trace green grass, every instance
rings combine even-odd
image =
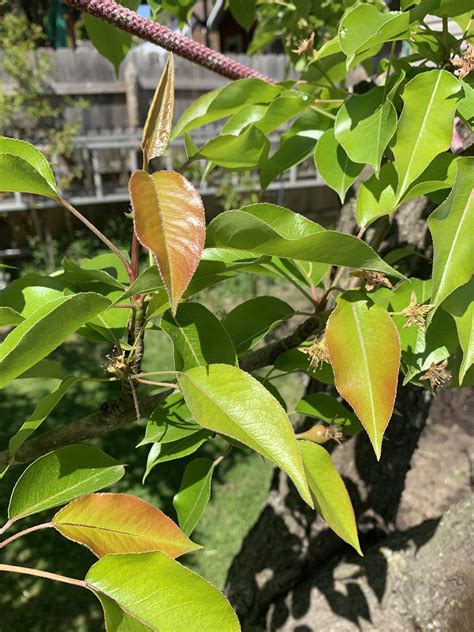
[[[249,451],[233,449],[215,471],[211,501],[192,538],[204,548],[180,560],[222,589],[233,557],[237,554],[246,534],[259,515],[269,489],[273,468],[258,455]],[[0,632],[22,630],[47,632],[92,631],[103,629],[101,609],[95,597],[84,590],[20,575],[0,573]],[[141,482],[146,461],[147,447],[133,449],[144,434],[144,426],[136,424],[112,434],[95,443],[116,459],[128,465],[125,476],[112,491],[134,494],[154,504],[175,519],[172,498],[178,489],[186,463],[197,455],[157,466],[148,477],[144,486]],[[56,532],[47,530],[31,534],[7,547],[0,555],[0,562],[29,566],[80,578],[84,576],[95,559],[89,551],[64,539]],[[31,412],[39,398],[49,392],[58,384],[55,380],[16,380],[0,393],[0,449],[6,448],[9,438]],[[296,308],[301,300],[293,293],[276,286],[272,281],[242,275],[201,293],[199,299],[218,316],[252,295],[273,294],[289,300]],[[106,399],[113,396],[116,386],[112,384],[82,382],[73,387],[44,424],[42,430],[72,421],[96,409]],[[53,355],[69,372],[81,375],[99,374],[111,347],[76,336]],[[144,370],[159,370],[172,367],[172,346],[166,335],[159,331],[151,331],[147,333]],[[279,388],[291,407],[303,392],[303,381],[294,376],[276,381]],[[5,522],[9,495],[19,472],[15,469],[0,481],[0,521]],[[226,444],[222,439],[216,439],[201,446],[199,454],[213,458],[222,453]],[[49,519],[51,512],[22,521],[21,528]],[[148,387],[142,387],[142,395]]]

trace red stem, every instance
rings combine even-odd
[[[65,4],[99,18],[127,32],[140,38],[154,43],[176,54],[227,78],[231,79],[258,78],[270,83],[274,83],[272,79],[229,58],[228,57],[151,20],[144,18],[127,8],[111,0],[64,0]]]

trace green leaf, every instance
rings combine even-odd
[[[183,458],[197,451],[202,444],[209,439],[212,434],[204,430],[199,430],[196,432],[183,436],[179,439],[175,441],[167,443],[154,443],[150,449],[147,460],[143,481],[144,482],[154,467],[162,463]]]
[[[456,178],[459,157],[449,152],[438,155],[415,181],[411,185],[401,201],[402,204],[421,196],[437,191],[452,188],[455,182]]]
[[[62,263],[64,269],[67,282],[76,285],[82,289],[93,290],[94,286],[99,287],[102,285],[108,286],[107,293],[111,288],[121,290],[125,290],[125,285],[107,271],[102,269],[82,267],[69,259],[65,258]]]
[[[461,80],[460,83],[463,89],[463,93],[457,104],[457,113],[469,127],[472,131],[474,128],[474,88],[470,86],[467,82]]]
[[[201,126],[232,115],[246,105],[263,104],[270,103],[283,91],[282,87],[268,83],[259,79],[249,78],[232,82],[225,86],[209,92],[198,99],[185,111],[174,128],[171,141],[184,133]]]
[[[174,112],[174,66],[172,53],[169,55],[149,109],[143,132],[141,146],[147,161],[160,156],[164,153],[169,143],[170,138]]]
[[[190,535],[201,518],[210,499],[211,491],[211,482],[213,473],[215,466],[214,462],[206,458],[197,458],[186,466],[178,493],[173,497],[173,505],[177,513],[180,527],[186,535]]]
[[[344,433],[347,435],[355,434],[361,430],[361,425],[355,414],[351,412],[341,403],[331,396],[325,393],[311,393],[304,396],[295,406],[295,411],[307,416],[323,420],[329,423],[334,423],[344,428]]]
[[[393,212],[396,206],[396,193],[398,178],[393,163],[387,163],[382,166],[378,177],[374,174],[360,186],[357,196],[356,207],[356,220],[359,226],[364,227],[369,225],[377,219]]]
[[[42,153],[32,145],[27,142],[0,136],[0,191],[31,193],[48,197],[58,200],[57,185],[50,165]]]
[[[248,126],[253,123],[259,121],[263,118],[269,107],[268,105],[248,105],[239,110],[229,118],[222,128],[221,133],[226,134],[238,135]],[[193,154],[197,152],[197,147]]]
[[[291,318],[295,313],[292,307],[283,301],[275,297],[267,296],[262,296],[247,300],[236,307],[223,319],[223,324],[234,344],[237,353],[241,353],[251,348],[269,332],[280,323]]]
[[[50,393],[40,399],[33,412],[14,435],[9,439],[9,449],[10,465],[14,460],[15,454],[21,446],[39,427],[57,405],[72,386],[81,379],[73,375],[64,378],[58,386]]]
[[[395,141],[392,149],[395,160],[395,165],[398,175],[398,188],[397,193],[398,201],[402,198],[411,183],[418,178],[436,156],[450,147],[454,117],[457,105],[456,95],[461,89],[459,81],[451,74],[444,70],[432,69],[418,74],[406,84],[403,94],[404,107],[398,125]]]
[[[334,37],[323,44],[320,49],[316,52],[313,59],[309,62],[307,70],[303,73],[302,78],[308,81],[321,84],[330,87],[333,83],[337,83],[344,79],[347,73],[346,66],[346,56],[342,51],[339,37]]]
[[[85,28],[90,39],[98,51],[102,55],[113,64],[118,75],[121,63],[127,54],[132,44],[132,36],[120,28],[113,26],[98,18],[92,16],[88,14],[84,14],[83,18]],[[139,0],[118,0],[118,3],[134,11],[139,7]]]
[[[279,147],[272,156],[262,162],[260,173],[260,181],[262,188],[265,188],[275,179],[293,166],[298,164],[310,156],[314,149],[317,140],[313,136],[300,135],[296,135],[282,141]]]
[[[384,43],[405,38],[409,27],[410,16],[407,12],[392,11],[384,13],[379,12],[375,6],[367,4],[359,4],[348,11],[342,19],[339,25],[339,39],[341,48],[347,56],[347,68],[349,68],[356,56],[368,51],[375,55]]]
[[[396,393],[400,359],[400,342],[397,330],[387,311],[378,305],[368,306],[368,298],[358,292],[351,292],[339,297],[336,308],[329,317],[326,329],[326,341],[335,377],[336,388],[341,395],[352,407],[369,435],[376,457],[380,459],[383,435],[392,414]]]
[[[193,156],[193,160],[203,158],[208,160],[216,165],[237,171],[255,168],[261,160],[266,158],[269,148],[269,142],[265,135],[254,125],[250,125],[247,129],[238,136],[230,135],[221,135],[209,141]]]
[[[103,270],[115,279],[119,283],[123,285],[128,284],[128,274],[122,262],[117,255],[109,251],[106,251],[89,259],[83,259],[80,263],[80,268],[83,270]],[[122,255],[128,257],[127,251],[122,251]]]
[[[249,31],[255,20],[256,0],[229,0],[229,7],[232,15],[238,24],[247,31]]]
[[[317,142],[314,155],[315,163],[317,170],[319,174],[329,187],[336,191],[342,203],[348,190],[360,174],[363,168],[363,164],[358,164],[352,161],[335,138],[334,127],[325,132]]]
[[[250,447],[272,461],[286,471],[295,484],[302,498],[311,505],[311,499],[304,474],[301,459],[297,448],[295,436],[290,422],[284,410],[274,397],[254,377],[231,365],[214,364],[206,367],[194,368],[177,377],[186,402],[196,421],[205,428],[232,438]]]
[[[389,99],[385,98],[385,92],[383,87],[377,87],[364,94],[351,96],[339,110],[334,129],[336,141],[340,144],[350,159],[357,163],[367,163],[374,167],[378,174],[383,154],[397,127],[397,117],[395,108]]]
[[[474,363],[474,276],[468,283],[460,287],[456,290],[443,302],[442,307],[452,315],[456,324],[460,345],[463,352],[463,357],[459,371],[459,382],[462,383],[467,372]]]
[[[81,293],[52,300],[43,307],[39,308],[12,331],[0,346],[0,388],[4,386],[40,361],[56,348],[82,325],[109,306],[110,302],[104,297],[94,293]]]
[[[137,447],[152,443],[171,443],[195,433],[200,430],[200,426],[193,421],[192,416],[184,401],[181,393],[173,393],[161,402],[150,415],[147,425],[144,439],[139,443]]]
[[[118,623],[123,624],[123,619],[117,619],[116,608],[109,609],[107,600],[103,601],[106,618],[107,629],[111,631],[132,632],[149,628],[163,632],[176,632],[180,630],[207,632],[239,632],[240,628],[238,620],[229,603],[217,589],[196,574],[161,552],[108,555],[92,566],[86,577],[86,582],[102,601],[105,595],[113,600],[114,606],[122,610],[127,619],[131,618],[137,625],[124,627],[111,627]]]
[[[46,454],[27,467],[18,480],[12,492],[8,513],[10,519],[15,521],[19,519],[66,503],[78,497],[111,485],[122,478],[125,472],[124,466],[95,447],[84,445],[71,445]]]
[[[107,632],[153,632],[153,629],[149,626],[142,623],[136,618],[133,617],[120,608],[118,604],[104,595],[99,593],[95,593],[101,604],[104,612],[105,624]]]
[[[346,542],[352,546],[362,556],[354,513],[349,495],[342,479],[333,464],[330,456],[323,447],[312,442],[299,440],[298,444],[303,461],[309,486],[313,497],[315,508],[333,531]]]
[[[334,377],[332,369],[330,365],[325,363],[318,367],[310,367],[310,357],[298,349],[290,349],[279,356],[274,363],[275,369],[285,372],[295,372],[293,371],[303,372],[311,376],[312,378],[325,384],[334,385]]]
[[[164,314],[160,322],[161,327],[170,338],[173,343],[174,351],[174,363],[176,371],[185,371],[191,368],[219,362],[236,365],[237,359],[235,350],[231,338],[216,316],[209,311],[206,307],[198,303],[184,303],[179,306],[175,317],[169,310]]]
[[[136,553],[154,551],[161,551],[174,558],[202,547],[189,540],[173,521],[157,508],[141,499],[129,494],[105,493],[92,493],[80,497],[57,512],[52,521],[54,528],[65,537],[88,548],[99,557],[111,554],[124,553]]]
[[[66,285],[62,277],[53,277],[45,276],[34,273],[30,273],[18,279],[13,280],[7,287],[0,291],[0,304],[10,307],[26,318],[35,312],[36,310],[52,300],[63,296]]]
[[[24,318],[22,315],[15,310],[9,307],[0,307],[0,327],[9,326],[15,326],[23,322]]]
[[[432,235],[434,252],[433,261],[433,304],[437,306],[456,289],[468,282],[473,272],[472,239],[474,232],[474,204],[472,187],[474,175],[474,158],[460,158],[458,162],[458,170],[455,185],[448,197],[428,218],[428,226]]]
[[[42,360],[34,365],[28,370],[17,377],[16,379],[44,378],[51,379],[57,379],[61,380],[64,376],[64,370],[59,362],[48,360]]]
[[[276,98],[266,109],[264,115],[255,123],[255,127],[265,134],[269,134],[291,118],[310,106],[311,102],[309,95],[294,91],[288,90]]]
[[[254,254],[276,256],[285,258],[347,266],[360,269],[374,270],[400,278],[402,275],[389,266],[364,242],[351,235],[327,230],[305,218],[287,209],[268,204],[247,205],[241,209],[222,213],[210,223],[207,233],[207,246],[228,248],[238,251],[250,251]]]

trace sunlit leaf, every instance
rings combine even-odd
[[[377,305],[368,306],[368,299],[363,297],[359,292],[346,294],[338,299],[337,306],[329,318],[326,329],[326,341],[334,373],[336,388],[344,399],[351,405],[368,434],[378,460],[381,454],[383,434],[391,417],[395,400],[400,359],[400,344],[398,332],[387,311]]]
[[[284,410],[274,397],[252,376],[237,368],[229,365],[214,364],[206,367],[198,367],[181,374],[178,380],[186,402],[197,422],[205,428],[232,438],[250,447],[272,461],[288,473],[304,500],[311,505],[311,501],[292,427]]]
[[[428,217],[428,224],[433,240],[433,304],[437,306],[454,290],[468,282],[474,270],[473,246],[474,224],[474,197],[473,193],[474,171],[474,158],[463,158],[458,160],[458,170],[455,184],[447,199]]]
[[[195,271],[200,260],[205,238],[205,221],[204,208],[200,196],[191,183],[180,174],[173,171],[160,171],[150,175],[143,171],[136,171],[130,178],[130,193],[134,214],[135,230],[138,238],[143,245],[153,252],[157,260],[162,278],[167,289],[172,311],[176,313],[177,306]]]
[[[54,299],[35,311],[10,333],[0,346],[0,387],[4,386],[43,359],[86,322],[108,307],[111,303],[104,297],[95,293],[82,293]]]
[[[470,282],[460,287],[451,294],[442,304],[443,308],[452,315],[456,324],[460,346],[463,352],[463,357],[459,371],[459,382],[462,383],[467,372],[474,363],[474,276]]]
[[[401,274],[389,266],[364,242],[354,236],[324,229],[319,225],[302,216],[287,209],[270,204],[256,204],[243,207],[237,210],[223,212],[210,223],[207,233],[207,247],[222,247],[240,251],[251,252],[255,255],[267,255],[298,260],[332,264],[379,271],[400,278]]]
[[[305,469],[309,486],[313,497],[315,508],[333,531],[346,542],[355,548],[358,553],[362,555],[360,547],[354,513],[349,495],[341,477],[335,468],[327,451],[321,446],[309,441],[299,441],[298,443]]]
[[[57,185],[51,167],[42,153],[32,145],[24,141],[0,136],[0,191],[31,193],[48,197],[58,199]]]
[[[172,128],[174,109],[174,66],[172,53],[169,55],[149,109],[143,132],[141,148],[148,161],[162,155],[168,146]]]
[[[324,133],[318,141],[316,145],[314,156],[316,167],[319,174],[329,187],[336,191],[342,203],[349,188],[355,181],[363,169],[363,165],[353,162],[335,138],[334,127]]]
[[[206,458],[197,458],[187,465],[181,482],[180,489],[173,499],[173,505],[177,513],[179,524],[185,534],[190,535],[196,526],[205,510],[211,494],[211,482],[214,469],[214,462]]]
[[[150,553],[107,555],[92,566],[86,577],[86,582],[102,601],[105,594],[129,618],[138,624],[163,632],[176,632],[180,630],[206,632],[240,632],[238,620],[227,599],[211,584],[160,551]],[[117,622],[117,611],[110,612],[105,599],[103,603],[105,611],[107,623]],[[113,630],[119,629],[125,632],[136,632],[144,628],[129,627],[123,628],[107,628]]]
[[[453,122],[457,104],[457,95],[461,88],[459,81],[450,73],[445,70],[432,69],[418,74],[406,84],[403,94],[404,107],[398,125],[394,144],[392,148],[395,160],[395,165],[398,175],[398,201],[402,198],[411,183],[420,176],[434,158],[450,146],[452,136]]]
[[[216,316],[209,311],[206,307],[198,303],[184,303],[179,306],[175,316],[169,311],[164,314],[160,323],[162,328],[168,335],[173,342],[174,352],[175,370],[184,371],[193,367],[222,362],[235,365],[237,362],[236,353],[231,338]]]
[[[351,96],[339,110],[334,128],[336,141],[340,143],[350,159],[357,163],[364,163],[372,165],[378,174],[380,163],[384,152],[397,127],[397,117],[395,108],[389,99],[385,97],[385,91],[383,87],[377,87],[364,94]]]
[[[95,447],[84,445],[70,445],[44,455],[31,464],[22,474],[18,480],[12,492],[8,513],[11,520],[16,520],[66,503],[78,497],[111,485],[123,477],[125,471],[124,467]]]
[[[162,511],[141,499],[128,494],[99,493],[86,495],[77,499],[56,513],[52,522],[57,531],[69,539],[84,545],[99,557],[110,554],[121,553],[136,553],[154,551],[160,551],[174,558],[200,548],[187,537],[170,518],[165,515]]]
[[[219,166],[237,171],[251,169],[257,167],[261,161],[266,159],[270,145],[268,139],[255,125],[251,125],[238,136],[232,135],[221,135],[208,141],[193,157],[193,159],[203,158]]]
[[[197,432],[200,430],[200,426],[193,420],[190,412],[185,403],[181,393],[177,392],[164,399],[151,414],[148,420],[144,438],[137,446],[141,446],[151,443],[171,443]]]
[[[344,433],[350,435],[357,433],[361,430],[361,425],[354,413],[348,410],[348,408],[327,393],[309,393],[302,398],[295,406],[295,411],[307,416],[317,419],[336,424],[344,429]]]
[[[154,443],[151,447],[147,459],[145,471],[143,478],[143,482],[146,480],[153,468],[162,463],[180,459],[190,455],[197,451],[203,443],[210,439],[211,433],[200,428],[197,432],[185,434],[175,441],[162,443]]]

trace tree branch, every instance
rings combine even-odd
[[[15,455],[15,464],[26,464],[55,449],[68,445],[103,436],[133,422],[137,418],[132,398],[126,400],[122,398],[106,402],[96,411],[67,425],[60,426],[38,436],[24,443]],[[143,416],[148,416],[161,401],[173,391],[168,390],[146,398],[140,401],[140,409]],[[9,451],[0,452],[0,464],[5,464],[9,462]]]
[[[273,84],[273,80],[256,71],[245,66],[203,45],[151,20],[144,18],[127,8],[111,0],[63,0],[65,4],[99,18],[131,34],[160,46],[178,55],[229,79],[258,78]]]
[[[252,352],[243,355],[239,360],[239,364],[240,368],[246,371],[252,371],[273,364],[279,355],[290,349],[295,348],[316,332],[320,326],[325,321],[326,315],[322,313],[311,316],[298,326],[291,334],[284,338]]]

